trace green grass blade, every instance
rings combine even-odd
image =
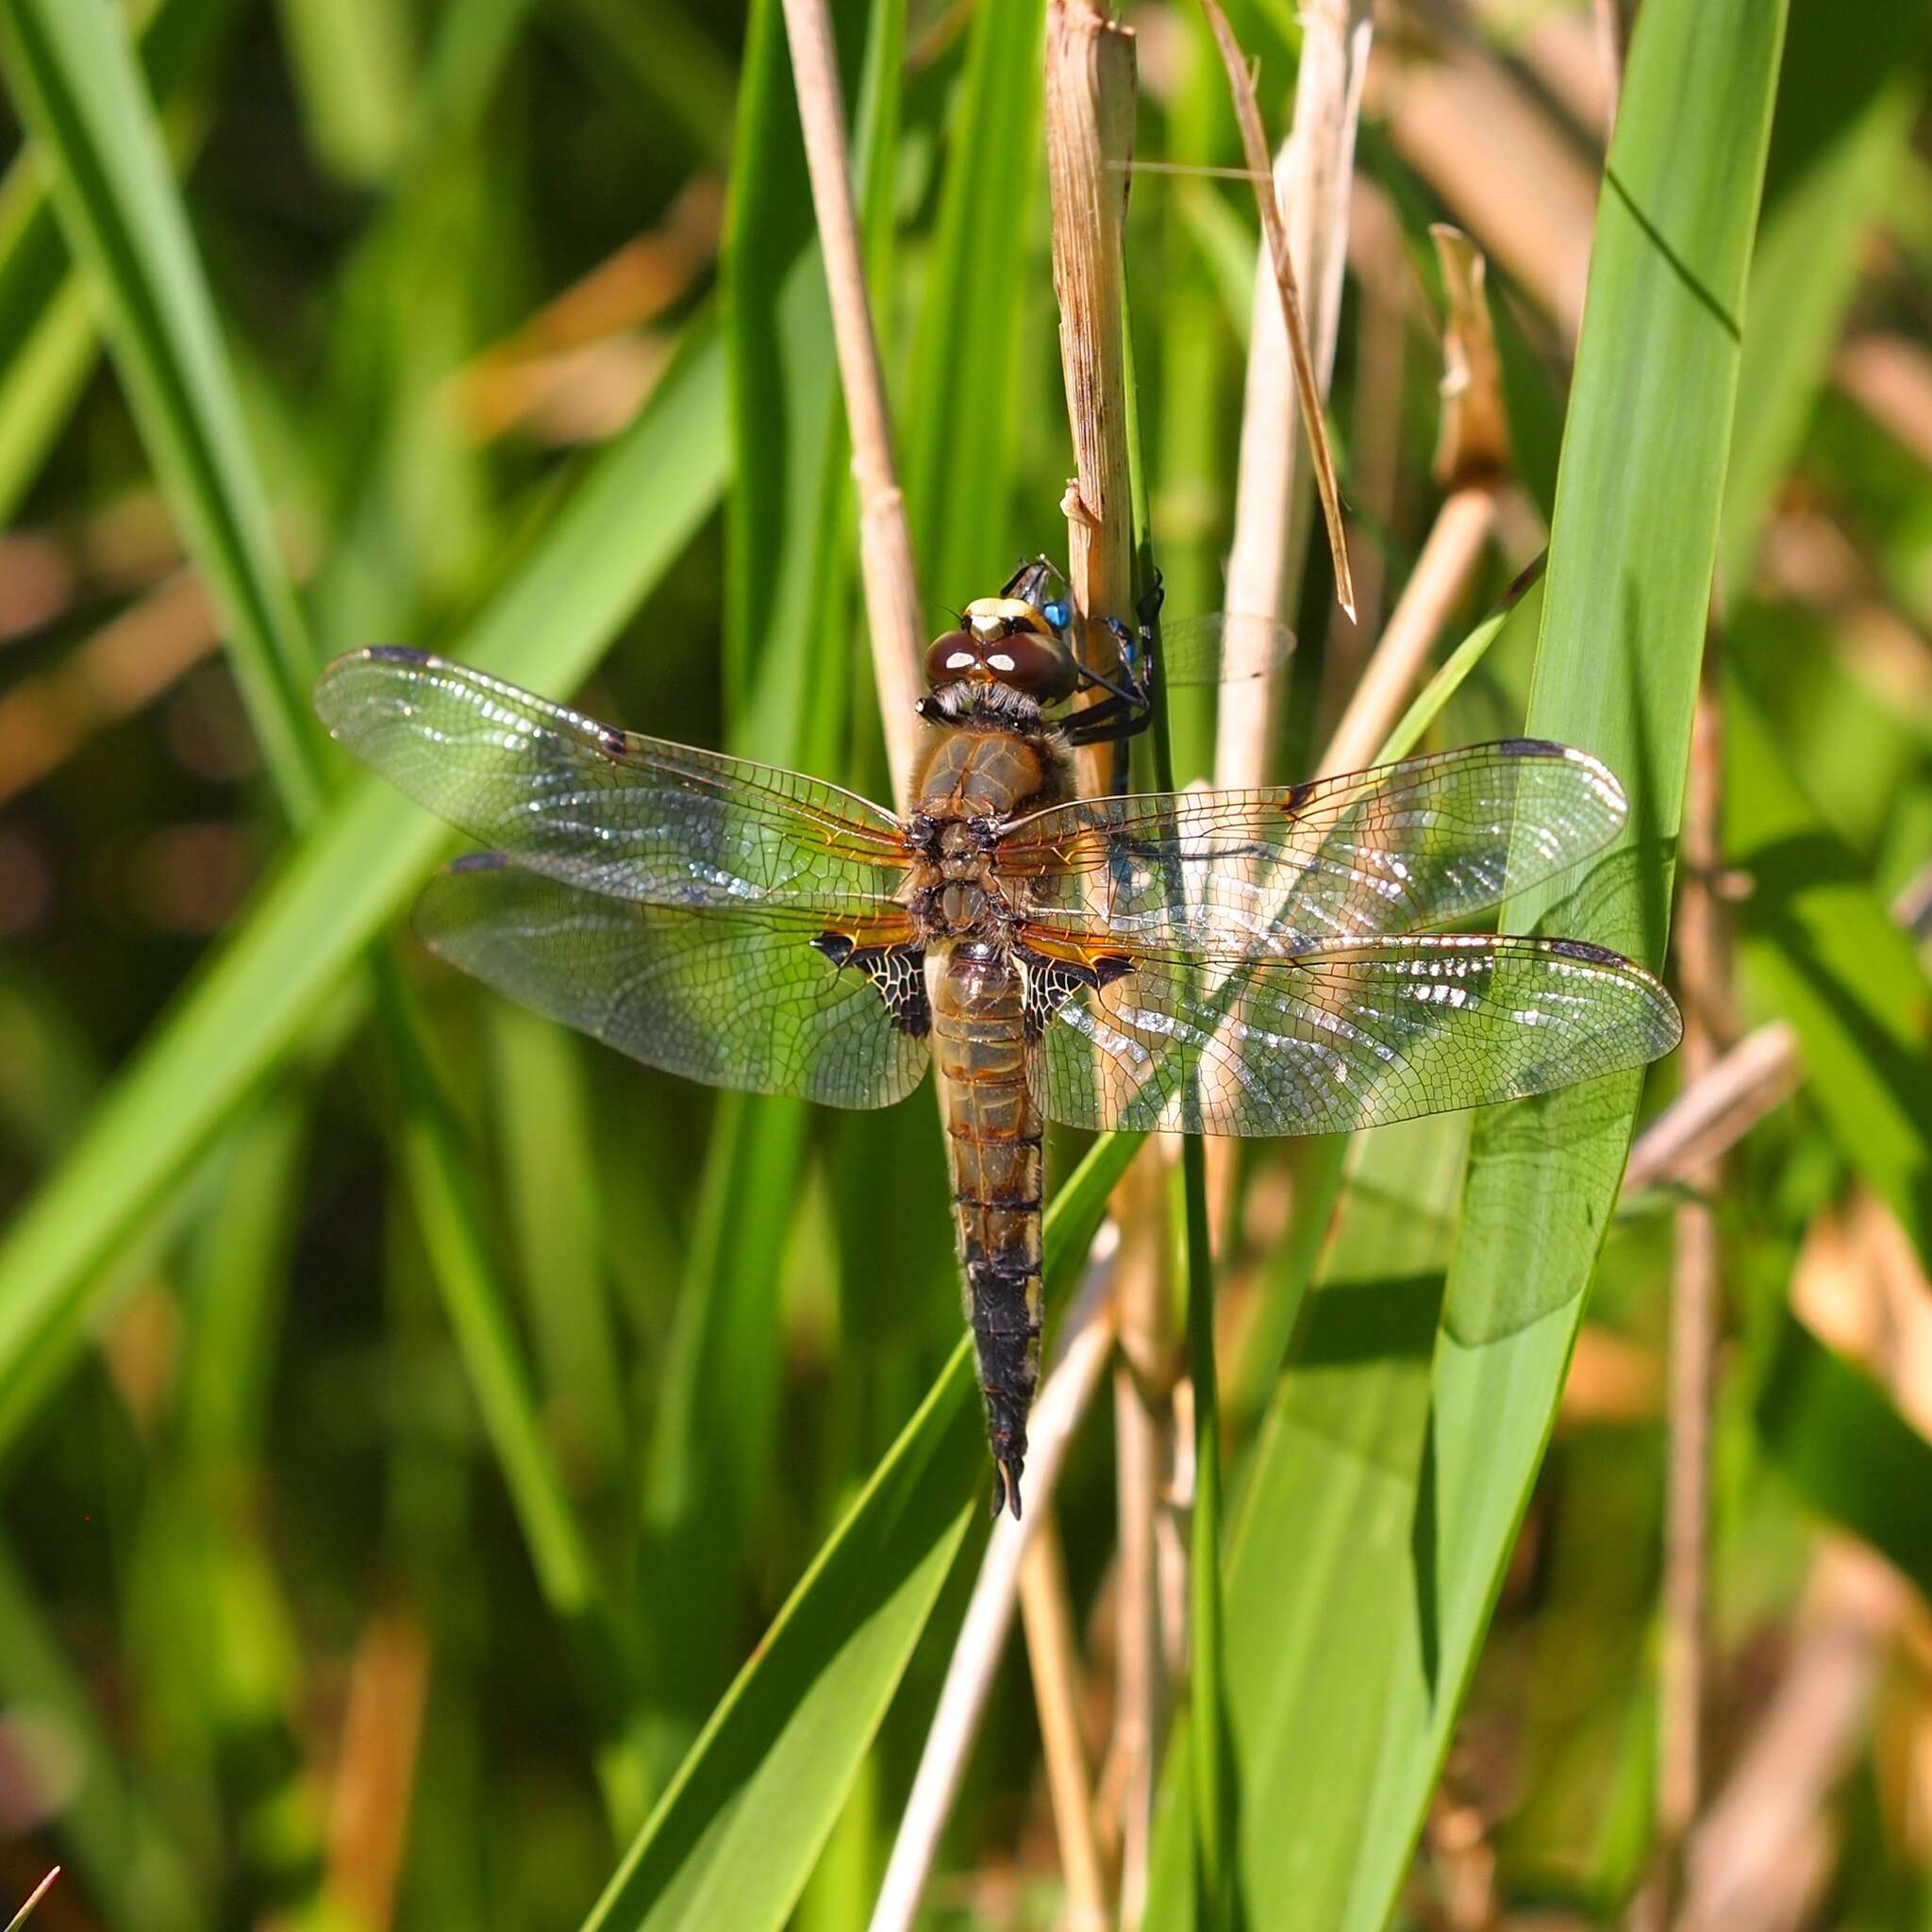
[[[1369,1932],[1391,1912],[1553,1415],[1588,1279],[1614,1200],[1639,1085],[1633,1077],[1494,1112],[1479,1122],[1432,1362],[1426,1324],[1420,1351],[1327,1369],[1330,1425],[1384,1484],[1380,1507],[1353,1509],[1342,1540],[1310,1552],[1305,1542],[1327,1492],[1267,1506],[1307,1448],[1271,1429],[1245,1491],[1241,1537],[1263,1539],[1288,1569],[1277,1591],[1230,1591],[1228,1654],[1242,1688],[1238,1715],[1243,1902],[1281,1925]],[[1600,211],[1586,321],[1565,435],[1528,731],[1582,744],[1617,768],[1635,802],[1627,841],[1560,904],[1546,893],[1505,910],[1507,930],[1538,923],[1661,961],[1674,831],[1711,577],[1739,357],[1739,323],[1766,143],[1781,14],[1748,0],[1652,0],[1641,15]],[[1322,1683],[1360,1674],[1372,1689],[1360,1706]],[[1302,1400],[1311,1370],[1303,1362],[1289,1375],[1281,1402]]]
[[[216,1131],[310,1021],[374,937],[421,883],[447,840],[443,829],[371,775],[349,785],[264,888],[237,929],[127,1066],[66,1161],[15,1216],[0,1247],[0,1452],[11,1443],[50,1381],[48,1356],[72,1357],[104,1263],[159,1204]],[[452,648],[456,655],[523,685],[567,691],[579,681],[718,501],[726,465],[721,359],[708,339],[669,374],[633,427],[591,469],[523,566]]]
[[[286,808],[299,821],[320,797],[320,755],[306,721],[310,663],[302,623],[275,541],[270,509],[257,479],[208,291],[199,269],[170,165],[123,28],[105,0],[7,0],[0,7],[0,45],[14,95],[31,130],[70,243],[92,274],[125,387],[152,459],[228,630],[230,657],[257,736]]]
[[[528,1317],[542,1369],[543,1406],[561,1457],[582,1486],[596,1491],[615,1474],[625,1456],[626,1429],[618,1345],[607,1277],[603,1216],[582,1044],[563,1029],[505,1000],[491,999],[485,1016],[506,1197]]]
[[[980,1503],[983,1456],[970,1339],[962,1337],[938,1381],[799,1584],[708,1724],[585,1925],[585,1932],[706,1932],[720,1925],[749,1932],[784,1925],[829,1834]],[[1115,1135],[1100,1141],[1058,1191],[1046,1213],[1042,1282],[1050,1306],[1060,1302],[1081,1267],[1113,1189],[1140,1143],[1138,1136]]]
[[[1639,24],[1599,209],[1582,341],[1565,432],[1528,732],[1585,745],[1620,772],[1634,804],[1624,840],[1568,900],[1550,889],[1504,909],[1509,930],[1535,920],[1662,965],[1674,851],[1732,431],[1743,308],[1786,10],[1744,0],[1648,7]],[[1425,1744],[1380,1795],[1368,1895],[1384,1910],[1392,1902],[1554,1417],[1587,1285],[1613,1208],[1641,1081],[1634,1076],[1555,1094],[1546,1106],[1504,1109],[1478,1125],[1435,1367],[1429,1479],[1417,1535],[1424,1647],[1404,1707]]]
[[[379,183],[391,171],[410,135],[418,81],[414,73],[408,19],[400,0],[278,0],[284,43],[313,153],[325,166],[346,183],[365,187]]]
[[[778,0],[759,0],[748,37],[729,221],[720,270],[736,460],[726,515],[727,739],[736,751],[821,772],[837,758],[859,660],[851,646],[853,497],[830,312],[806,171],[789,54]],[[669,1774],[732,1673],[731,1607],[747,1536],[772,1495],[784,1341],[778,1304],[785,1250],[801,1195],[810,1121],[804,1103],[785,1098],[727,1096],[715,1110],[700,1188],[701,1210],[679,1300],[649,1462],[639,1600],[648,1606],[651,1763]],[[849,84],[866,22],[848,5],[835,25]],[[897,90],[898,69],[873,66],[877,83]],[[891,32],[891,9],[876,8],[873,29]]]

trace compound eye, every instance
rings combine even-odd
[[[998,681],[1046,702],[1071,695],[1078,682],[1078,670],[1070,653],[1058,642],[1023,629],[986,645],[984,662]]]
[[[976,641],[966,630],[958,629],[941,635],[929,646],[925,655],[924,671],[929,685],[936,689],[986,670]]]
[[[1041,613],[1048,624],[1057,631],[1064,632],[1071,620],[1071,610],[1064,601],[1056,599],[1049,601],[1041,607]]]

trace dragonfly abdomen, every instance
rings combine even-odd
[[[943,1083],[956,1229],[963,1276],[965,1311],[974,1338],[991,1452],[998,1473],[992,1505],[1021,1514],[1020,1478],[1026,1451],[1025,1424],[1039,1375],[1041,1316],[1041,1123],[1027,1085],[1024,985],[1018,969],[1002,945],[974,941],[936,950],[928,969],[932,1011],[931,1042]]]

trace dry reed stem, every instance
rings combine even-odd
[[[1275,159],[1274,200],[1287,203],[1288,253],[1300,282],[1314,293],[1312,357],[1318,392],[1325,397],[1336,347],[1355,142],[1371,35],[1366,5],[1321,0],[1303,9],[1304,42],[1297,75],[1293,131]],[[1299,600],[1309,501],[1298,466],[1292,359],[1279,290],[1274,285],[1272,256],[1257,272],[1244,395],[1233,536],[1228,563],[1226,604],[1230,612],[1289,622]],[[1217,741],[1215,784],[1226,788],[1266,782],[1279,675],[1239,684],[1239,696],[1223,699]],[[1256,668],[1242,654],[1266,644],[1230,624],[1227,668],[1236,674]]]
[[[1369,761],[1400,718],[1443,625],[1464,592],[1495,526],[1498,488],[1509,457],[1498,352],[1485,293],[1485,259],[1463,234],[1445,224],[1431,227],[1449,301],[1443,341],[1442,411],[1433,469],[1438,479],[1453,489],[1440,509],[1416,565],[1316,769],[1318,774],[1358,769]]]
[[[1065,1322],[1055,1366],[1041,1389],[1029,1419],[1028,1512],[1021,1523],[1004,1515],[991,1530],[870,1924],[870,1932],[908,1932],[915,1919],[1001,1656],[1015,1600],[1022,1557],[1037,1525],[1047,1516],[1068,1443],[1093,1397],[1113,1342],[1112,1268],[1105,1259],[1092,1267]]]
[[[1612,136],[1622,90],[1626,34],[1620,0],[1593,0],[1594,27],[1602,79],[1602,135],[1607,147]]]
[[[1062,372],[1077,474],[1066,498],[1071,590],[1083,619],[1131,618],[1134,597],[1124,321],[1124,225],[1134,135],[1137,63],[1133,35],[1083,0],[1051,0],[1046,24],[1044,113]],[[1127,1274],[1116,1307],[1124,1357],[1115,1384],[1121,1610],[1111,1764],[1119,1779],[1123,1849],[1122,1924],[1137,1924],[1151,1834],[1155,1779],[1154,1756],[1161,1687],[1154,1601],[1153,1524],[1166,1426],[1157,1378],[1166,1345],[1163,1298],[1136,1286],[1149,1256],[1159,1250],[1163,1206],[1158,1155],[1151,1149],[1137,1161],[1117,1195]],[[1097,746],[1077,756],[1078,788],[1087,794],[1115,789],[1125,761]],[[1111,638],[1088,628],[1082,645],[1090,653],[1111,654]]]
[[[1105,1932],[1108,1923],[1103,1865],[1098,1840],[1090,1772],[1080,1724],[1079,1665],[1062,1550],[1056,1520],[1050,1515],[1040,1524],[1021,1560],[1019,1598],[1033,1678],[1065,1888],[1061,1924],[1071,1932]]]
[[[1462,596],[1495,525],[1496,489],[1492,482],[1460,488],[1443,502],[1416,565],[1326,749],[1315,767],[1317,775],[1357,770],[1367,764],[1404,713],[1441,627]]]
[[[1581,315],[1597,198],[1597,176],[1564,128],[1491,54],[1459,40],[1447,45],[1437,61],[1411,66],[1387,88],[1386,125],[1398,153],[1424,178],[1483,246],[1574,341]]]
[[[1818,1844],[1826,1802],[1860,1749],[1887,1644],[1912,1607],[1908,1591],[1880,1559],[1846,1538],[1825,1541],[1799,1613],[1796,1641],[1783,1676],[1687,1849],[1685,1896],[1674,1932],[1737,1932],[1737,1928],[1810,1924],[1810,1886],[1829,1872],[1829,1840]]]
[[[1688,1201],[1677,1209],[1670,1322],[1668,1454],[1659,1657],[1657,1760],[1652,1892],[1653,1924],[1668,1924],[1679,1888],[1684,1849],[1703,1798],[1703,1716],[1707,1691],[1710,1433],[1720,1253],[1714,1209],[1702,1198]],[[1684,1016],[1682,1064],[1688,1081],[1704,1078],[1717,1062],[1729,980],[1721,908],[1711,884],[1721,864],[1721,746],[1719,710],[1707,666],[1694,721],[1684,814],[1682,887],[1675,928],[1675,953]],[[1688,1178],[1705,1190],[1717,1179],[1714,1162]]]
[[[922,691],[923,616],[909,528],[892,451],[889,411],[869,298],[858,214],[849,173],[846,120],[828,14],[823,0],[783,0],[817,226],[821,240],[859,501],[861,568],[874,672],[895,797],[905,800],[919,730],[915,707]]]
[[[1135,598],[1124,329],[1124,229],[1133,146],[1137,81],[1134,34],[1081,0],[1054,0],[1048,8],[1045,47],[1044,118],[1052,219],[1053,276],[1058,308],[1061,364],[1076,473],[1065,496],[1071,588],[1080,625],[1082,656],[1104,669],[1118,654],[1102,620],[1131,622]],[[1109,747],[1091,747],[1075,755],[1080,790],[1085,795],[1116,789],[1121,768]]]
[[[1169,1295],[1162,1264],[1166,1171],[1159,1144],[1151,1141],[1132,1164],[1115,1199],[1124,1235],[1115,1288],[1121,1348],[1114,1379],[1118,1561],[1115,1700],[1108,1757],[1111,1788],[1118,1796],[1121,1843],[1120,1922],[1124,1932],[1138,1927],[1144,1907],[1150,1864],[1159,1742],[1167,1683],[1158,1562],[1157,1520],[1173,1421],[1169,1399]]]
[[[429,1675],[428,1647],[420,1622],[407,1611],[375,1617],[365,1631],[355,1655],[328,1821],[326,1895],[350,1922],[369,1932],[383,1932],[391,1924],[407,1836]]]
[[[1797,1037],[1789,1024],[1778,1020],[1757,1028],[1686,1087],[1634,1141],[1625,1169],[1621,1198],[1628,1200],[1644,1188],[1682,1180],[1707,1167],[1793,1092],[1801,1076]]]
[[[1257,175],[1257,196],[1269,262],[1281,302],[1295,386],[1332,556],[1337,603],[1353,619],[1355,605],[1344,523],[1324,415],[1325,383],[1319,381],[1301,298],[1297,271],[1278,191],[1270,175],[1268,147],[1254,83],[1225,15],[1215,0],[1201,0],[1224,66],[1248,166]],[[1345,24],[1346,6],[1310,8],[1309,21],[1325,14]]]
[[[7,1932],[17,1932],[23,1927],[60,1876],[63,1868],[57,1864],[50,1869],[10,1921]]]
[[[73,755],[91,736],[152,703],[214,650],[221,638],[221,627],[198,574],[185,568],[108,624],[51,669],[22,679],[0,702],[0,805],[32,787]]]

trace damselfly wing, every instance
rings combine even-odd
[[[648,1064],[718,1086],[865,1108],[899,1102],[940,1062],[966,1305],[979,1357],[998,1507],[1019,1515],[1027,1411],[1038,1374],[1042,1124],[1267,1136],[1346,1130],[1531,1094],[1649,1062],[1676,1044],[1679,1016],[1659,982],[1630,960],[1576,941],[1445,933],[1601,849],[1624,822],[1623,791],[1598,760],[1563,745],[1519,738],[1286,788],[1078,799],[1071,791],[1071,728],[1054,713],[1080,686],[1062,608],[1016,578],[999,597],[976,601],[928,653],[927,726],[904,817],[813,777],[609,727],[458,664],[395,647],[352,653],[324,672],[315,702],[330,731],[359,758],[481,844],[427,888],[416,927],[434,951],[508,994]],[[1118,735],[1140,728],[1152,680],[1130,638],[1112,719]]]

